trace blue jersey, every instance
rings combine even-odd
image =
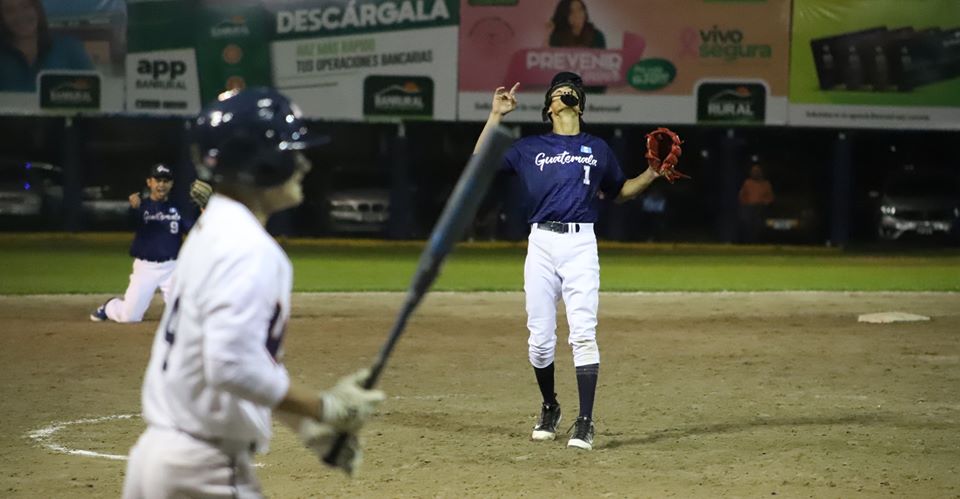
[[[170,201],[155,201],[145,196],[136,212],[138,225],[133,242],[130,249],[130,255],[134,258],[156,262],[161,262],[175,259],[180,249],[183,235],[187,233],[195,221],[188,215],[182,214],[178,208]]]
[[[528,206],[528,223],[551,221],[593,223],[598,220],[600,201],[597,196],[598,190],[602,191],[608,200],[616,198],[626,180],[618,161],[604,140],[586,133],[569,136],[552,133],[522,138],[514,143],[504,157],[502,169],[517,172],[526,189]]]

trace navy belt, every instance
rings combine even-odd
[[[580,232],[580,223],[568,223],[552,221],[548,221],[544,222],[536,222],[536,228],[562,234],[573,232]]]

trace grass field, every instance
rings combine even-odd
[[[798,247],[660,244],[600,243],[602,291],[754,291],[801,290],[854,291],[960,291],[960,254],[955,250],[860,252],[818,247]],[[126,286],[132,258],[126,255],[132,234],[115,233],[107,234],[0,234],[0,294],[122,293]],[[424,242],[396,242],[327,240],[291,240],[282,242],[295,266],[295,291],[401,291],[407,288]],[[433,289],[453,291],[521,291],[525,245],[521,243],[465,243],[455,248]]]

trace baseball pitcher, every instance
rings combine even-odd
[[[604,140],[582,131],[585,94],[582,79],[575,73],[562,72],[555,75],[546,93],[542,113],[543,121],[552,123],[552,132],[519,139],[505,155],[502,170],[518,175],[525,188],[531,229],[524,269],[524,284],[528,331],[528,353],[543,400],[539,419],[532,433],[532,440],[554,440],[561,420],[561,409],[555,392],[554,369],[556,342],[556,301],[562,297],[565,304],[579,396],[579,414],[573,426],[567,447],[592,450],[595,430],[593,410],[600,358],[596,335],[600,280],[600,270],[594,224],[598,218],[601,198],[621,202],[636,197],[661,175],[671,181],[682,176],[674,167],[680,154],[679,139],[669,130],[659,129],[648,136],[648,168],[635,178],[626,179],[614,154]],[[517,83],[509,91],[504,87],[496,88],[490,114],[478,142],[517,106]],[[669,149],[661,152],[661,143]]]
[[[328,453],[338,432],[347,434],[346,450],[333,465],[354,474],[363,456],[356,433],[384,398],[383,392],[361,388],[368,373],[360,371],[342,379],[336,386],[319,394],[292,381],[283,364],[283,342],[291,310],[292,266],[286,254],[264,228],[269,215],[298,205],[302,200],[301,182],[312,166],[302,151],[316,142],[301,120],[297,108],[276,90],[259,88],[224,94],[221,99],[205,108],[194,124],[192,148],[199,176],[217,187],[183,248],[175,272],[173,289],[156,334],[142,390],[143,416],[148,426],[130,452],[123,494],[125,498],[209,497],[262,497],[262,493],[251,464],[253,454],[268,451],[273,411],[295,430],[307,446],[321,458]]]

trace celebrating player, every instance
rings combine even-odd
[[[545,95],[542,119],[553,123],[551,133],[519,139],[505,155],[502,169],[519,175],[526,189],[531,228],[524,270],[524,287],[529,330],[528,353],[543,400],[540,417],[532,433],[533,440],[554,440],[561,420],[561,409],[555,393],[554,366],[556,343],[556,301],[561,296],[565,304],[579,395],[579,413],[567,446],[591,450],[594,438],[593,409],[600,359],[596,336],[600,272],[594,224],[598,219],[600,195],[619,202],[636,197],[662,174],[652,165],[635,178],[627,179],[609,146],[601,139],[581,131],[585,96],[582,79],[575,73],[562,72],[555,75]],[[477,143],[478,149],[487,133],[500,123],[502,117],[517,108],[516,83],[508,92],[504,86],[496,89],[489,117]]]
[[[193,224],[193,215],[182,211],[168,199],[173,183],[172,169],[162,163],[151,167],[146,180],[150,195],[144,200],[139,192],[131,194],[128,199],[132,210],[136,212],[138,225],[129,251],[134,260],[128,287],[122,299],[114,296],[90,314],[90,319],[97,322],[109,320],[124,323],[140,322],[159,286],[165,303],[169,303],[171,279],[182,240]]]
[[[302,200],[301,182],[312,166],[301,150],[315,143],[293,105],[276,90],[259,88],[228,93],[202,111],[195,124],[192,148],[199,176],[218,187],[184,246],[175,273],[171,298],[158,327],[143,385],[142,402],[147,428],[131,451],[124,488],[124,498],[167,497],[261,497],[260,485],[251,468],[252,453],[267,451],[273,410],[299,433],[305,444],[322,457],[332,447],[338,431],[349,435],[336,466],[353,473],[362,457],[356,433],[384,398],[383,392],[361,388],[367,374],[361,371],[342,379],[335,387],[319,394],[290,380],[282,361],[284,335],[291,310],[292,267],[287,255],[264,228],[270,214],[299,205]]]

